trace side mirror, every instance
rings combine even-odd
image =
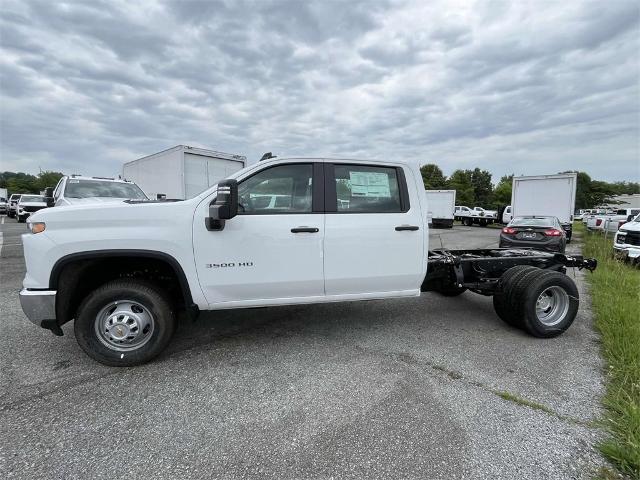
[[[225,221],[231,219],[237,215],[238,207],[238,182],[234,179],[227,179],[219,182],[218,184],[216,200],[209,206],[209,216],[205,221],[207,229],[215,231],[224,229]]]
[[[633,214],[629,215],[627,217],[627,222],[631,222],[633,220],[634,216]]]
[[[44,196],[47,197],[53,197],[53,191],[54,191],[53,187],[46,187],[44,190]]]

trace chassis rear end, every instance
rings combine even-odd
[[[420,290],[437,292],[447,296],[455,296],[469,290],[482,295],[493,296],[494,308],[499,317],[509,324],[522,329],[537,337],[551,337],[559,335],[569,327],[575,318],[579,301],[578,291],[572,279],[566,275],[566,268],[586,269],[592,272],[597,266],[597,260],[575,255],[556,254],[532,249],[495,249],[458,250],[435,250],[429,252],[428,270]]]

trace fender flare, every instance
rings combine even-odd
[[[75,261],[82,260],[103,259],[117,257],[139,257],[156,259],[166,262],[175,272],[189,313],[197,315],[198,307],[194,304],[189,283],[182,267],[178,261],[172,256],[163,252],[153,250],[131,249],[111,249],[107,250],[97,250],[75,253],[64,256],[57,260],[51,271],[49,281],[49,288],[52,290],[58,290],[58,281],[62,271],[65,266]]]

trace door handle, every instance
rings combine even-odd
[[[293,233],[315,233],[319,232],[319,228],[302,226],[300,227],[296,227],[291,229],[292,234]]]
[[[396,226],[395,229],[397,231],[415,231],[419,230],[419,227],[418,226],[406,225],[402,225],[400,226]]]

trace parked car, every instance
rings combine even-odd
[[[502,248],[531,247],[562,253],[564,253],[567,241],[566,234],[559,220],[555,217],[545,216],[541,217],[537,216],[524,216],[513,218],[506,227],[503,228],[500,234],[499,246]]]
[[[8,207],[8,203],[6,198],[2,197],[0,197],[0,213],[5,214],[7,213]]]
[[[589,216],[586,223],[587,230],[604,230],[604,225],[607,219],[615,214],[615,211],[611,210],[605,210],[604,212]]]
[[[97,177],[87,177],[78,175],[62,176],[55,188],[46,188],[45,195],[54,200],[49,200],[51,206],[61,206],[83,204],[90,204],[122,201],[131,199],[140,200],[149,200],[145,194],[135,183],[123,180],[113,178]]]
[[[96,361],[115,366],[139,365],[159,355],[170,341],[178,322],[177,312],[183,311],[194,318],[200,310],[208,310],[412,297],[431,290],[452,297],[469,291],[494,296],[494,309],[502,320],[540,338],[559,336],[572,324],[578,309],[579,293],[572,279],[563,273],[565,267],[596,269],[596,259],[496,249],[428,251],[427,197],[417,163],[293,158],[276,158],[255,163],[193,198],[178,202],[129,202],[49,208],[37,213],[29,220],[30,232],[22,236],[26,269],[20,301],[28,320],[61,336],[61,325],[74,319],[74,334],[81,348]],[[279,212],[250,202],[252,194],[288,195],[288,209]]]
[[[603,209],[591,209],[587,211],[583,214],[583,216],[582,221],[585,226],[587,226],[590,219],[591,219],[598,215],[605,215],[607,210]]]
[[[39,210],[48,207],[47,202],[44,196],[36,195],[30,195],[22,194],[17,205],[17,219],[19,223],[24,223],[28,217]]]
[[[11,218],[15,218],[17,211],[17,205],[20,199],[21,195],[22,194],[12,194],[9,199],[8,206],[7,216]]]
[[[635,262],[640,261],[640,215],[638,215],[634,218],[621,226],[615,235],[613,247],[615,252],[635,261]]]

